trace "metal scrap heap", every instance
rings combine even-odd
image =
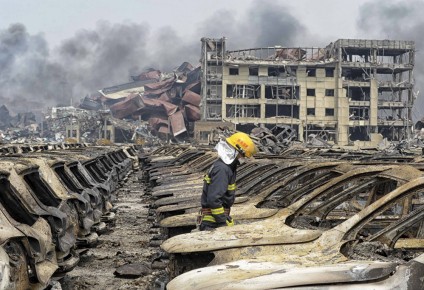
[[[194,69],[191,64],[185,62],[180,66],[171,74],[166,74],[152,69],[133,77],[133,82],[100,90],[98,95],[87,96],[81,104],[81,108],[97,110],[101,108],[109,108],[112,116],[118,119],[147,121],[149,125],[152,134],[166,140],[174,137],[178,140],[182,140],[188,136],[190,127],[193,122],[200,120],[200,110],[199,106],[201,102],[200,89],[200,67]]]

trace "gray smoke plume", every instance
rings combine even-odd
[[[272,46],[276,45],[293,46],[299,46],[299,41],[303,36],[306,30],[298,20],[288,12],[290,10],[286,7],[278,4],[274,1],[270,1],[256,1],[253,7],[249,11],[247,17],[243,18],[248,22],[244,25],[249,33],[253,33],[255,37],[253,44],[255,46]]]
[[[247,13],[240,18],[242,19],[237,19],[235,11],[222,10],[218,11],[210,17],[199,27],[198,34],[200,37],[205,36],[219,38],[223,36],[228,37],[228,49],[240,49],[252,47],[264,47],[277,45],[290,46],[299,46],[299,42],[307,33],[306,28],[290,13],[288,8],[282,5],[269,0],[258,0],[253,2],[252,6],[248,8]]]
[[[71,38],[65,40],[57,47],[51,50],[42,35],[30,35],[23,24],[14,24],[5,30],[0,30],[0,105],[5,104],[12,113],[27,111],[39,111],[48,106],[69,105],[72,99],[75,104],[87,94],[106,87],[130,81],[130,76],[138,74],[150,67],[167,72],[178,66],[185,61],[192,61],[197,64],[199,56],[200,46],[199,41],[182,40],[172,28],[164,27],[152,37],[148,25],[131,23],[121,24],[111,24],[107,22],[99,22],[95,30],[80,30]]]
[[[379,0],[366,3],[360,7],[360,15],[357,21],[357,28],[361,31],[369,38],[385,39],[408,40],[415,41],[416,46],[414,75],[415,83],[415,91],[421,91],[414,103],[413,114],[413,120],[416,121],[424,117],[424,67],[422,64],[424,60],[424,56],[421,51],[424,46],[424,39],[421,34],[424,30],[424,20],[422,17],[422,12],[424,9],[424,2],[419,0],[402,1],[386,0]]]
[[[188,37],[186,38],[181,36],[171,27],[161,27],[159,31],[152,36],[150,48],[150,56],[151,66],[154,68],[158,68],[169,72],[181,64],[186,61],[195,66],[199,65],[200,51],[200,37]]]
[[[55,87],[59,88],[60,76],[64,73],[61,67],[50,61],[49,49],[47,43],[41,35],[29,35],[25,27],[21,24],[14,24],[4,31],[0,31],[0,103],[13,108],[21,107],[24,111],[38,106],[41,100],[47,103],[55,99],[58,92]]]
[[[148,34],[149,31],[148,26],[136,24],[116,24],[112,25],[106,22],[102,22],[97,25],[96,30],[92,31],[84,30],[77,32],[74,37],[66,40],[54,51],[55,55],[55,62],[60,64],[66,72],[64,78],[67,85],[71,86],[72,94],[81,96],[85,93],[94,91],[109,86],[129,81],[129,75],[139,72],[143,65],[150,65],[145,61],[149,59],[149,54],[147,50]]]
[[[163,27],[152,34],[148,24],[142,23],[111,24],[105,21],[99,22],[94,30],[80,30],[71,38],[65,40],[57,47],[51,49],[42,35],[30,35],[23,24],[13,24],[8,28],[0,31],[0,104],[5,104],[13,112],[41,110],[47,106],[66,105],[77,102],[87,94],[112,85],[128,82],[131,76],[151,67],[167,72],[187,61],[197,66],[200,56],[200,37],[228,37],[230,46],[241,48],[280,45],[296,45],[296,41],[305,33],[305,28],[289,13],[287,8],[268,0],[264,1],[257,0],[247,11],[247,15],[238,20],[234,17],[236,11],[218,11],[215,15],[201,23],[195,34],[189,37],[182,37],[171,27]]]

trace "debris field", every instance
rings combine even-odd
[[[280,147],[278,156],[263,150],[252,159],[238,167],[236,201],[231,211],[236,225],[205,232],[198,231],[196,223],[203,176],[218,156],[212,146],[200,146],[171,144],[152,148],[133,145],[90,146],[78,143],[57,145],[6,145],[1,147],[0,196],[0,217],[4,225],[0,250],[3,289],[266,289],[299,287],[303,289],[346,289],[358,287],[393,289],[418,289],[422,287],[424,236],[424,158],[418,154],[403,154],[399,152],[377,152],[336,150],[328,147],[310,148],[300,146]]]

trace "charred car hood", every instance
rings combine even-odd
[[[320,237],[323,231],[319,230],[301,230],[290,227],[286,225],[279,219],[268,219],[268,220],[256,223],[252,223],[247,225],[241,225],[230,227],[219,228],[219,230],[196,232],[186,234],[178,235],[167,240],[161,245],[162,249],[170,253],[184,253],[210,251],[233,248],[250,246],[288,244],[309,242],[315,240]]]
[[[268,262],[260,262],[253,260],[242,260],[221,265],[202,268],[188,272],[179,276],[174,279],[167,285],[167,289],[171,290],[176,289],[207,289],[211,290],[216,289],[270,289],[308,285],[314,285],[325,284],[374,281],[387,278],[396,270],[397,264],[390,262],[356,261],[347,263],[327,265],[312,267],[303,267],[293,268],[293,264],[288,263],[284,264]]]
[[[257,208],[254,206],[244,207],[235,205],[237,206],[232,207],[231,212],[231,216],[236,220],[257,219],[261,219],[270,217],[277,213],[279,209]],[[161,227],[177,227],[195,225],[196,223],[196,219],[197,213],[189,213],[187,214],[182,214],[169,217],[163,219],[160,222]]]

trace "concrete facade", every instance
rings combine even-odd
[[[66,135],[66,139],[74,139],[77,143],[81,142],[80,136],[81,138],[80,130],[80,126],[77,124],[73,125],[66,125],[65,127]]]
[[[349,145],[356,141],[362,144],[375,143],[383,137],[397,142],[410,136],[412,124],[411,111],[414,99],[413,90],[413,76],[415,45],[413,41],[341,39],[323,48],[290,48],[280,47],[256,48],[233,51],[226,51],[226,38],[215,39],[202,38],[202,119],[206,121],[225,121],[235,123],[237,129],[248,132],[257,125],[271,128],[276,125],[289,125],[298,131],[298,140],[306,140],[306,136],[314,134],[338,145]]]

